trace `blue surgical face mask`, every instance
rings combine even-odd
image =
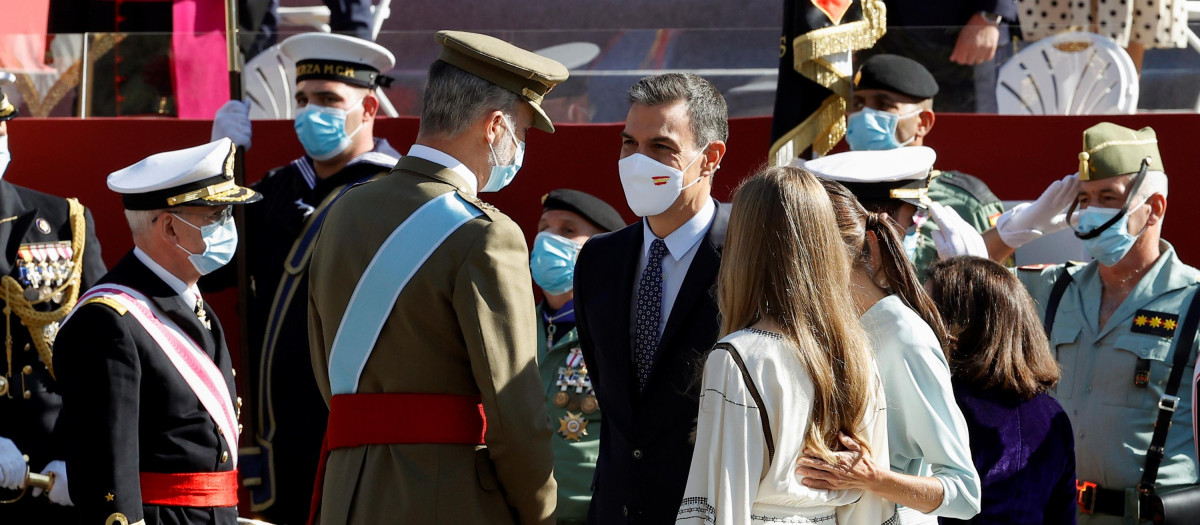
[[[914,137],[902,143],[896,139],[896,129],[900,120],[909,118],[920,114],[921,110],[901,115],[865,107],[863,109],[850,115],[847,119],[847,126],[845,138],[851,150],[885,150],[898,148],[913,142]]]
[[[1145,226],[1137,235],[1129,233],[1128,228],[1129,216],[1142,206],[1140,204],[1131,209],[1110,226],[1094,237],[1081,240],[1085,248],[1097,261],[1106,266],[1114,266],[1127,254],[1141,234],[1145,231]],[[1086,232],[1091,231],[1101,226],[1114,217],[1121,210],[1112,208],[1088,207],[1078,212],[1078,220],[1077,231]]]
[[[518,141],[507,118],[503,117],[505,123],[507,134],[516,145],[516,149],[512,163],[507,165],[500,165],[500,160],[490,143],[489,148],[496,164],[491,167],[489,179],[480,192],[496,192],[504,188],[514,179],[522,164],[525,148],[525,143]]]
[[[536,236],[533,246],[530,265],[534,281],[547,293],[553,295],[561,295],[571,291],[573,287],[573,271],[578,254],[581,248],[581,244],[561,236],[549,232],[543,231]]]
[[[348,148],[352,139],[362,128],[362,124],[352,133],[346,134],[346,119],[349,113],[355,111],[363,103],[361,99],[348,110],[319,106],[311,103],[298,110],[295,117],[294,125],[298,138],[308,155],[316,160],[323,161],[333,158]]]
[[[218,221],[204,226],[196,226],[177,214],[172,214],[182,222],[200,231],[206,247],[202,253],[194,254],[181,246],[177,244],[179,248],[189,254],[189,260],[201,275],[206,275],[226,265],[232,260],[237,248],[238,237],[234,221],[227,211]]]
[[[918,229],[916,226],[910,226],[906,233],[906,234],[902,241],[902,246],[909,261],[914,261],[920,244],[920,237]]]
[[[11,154],[8,145],[8,136],[6,135],[0,137],[0,177],[1,179],[7,167],[11,160]]]

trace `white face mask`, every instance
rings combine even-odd
[[[700,181],[701,177],[686,186],[682,185],[684,174],[703,154],[703,149],[681,170],[668,166],[639,153],[634,154],[620,160],[618,164],[620,180],[630,209],[641,218],[661,214],[669,208],[684,190]]]

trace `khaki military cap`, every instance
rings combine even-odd
[[[444,30],[437,33],[436,39],[443,47],[439,59],[514,93],[529,103],[534,111],[534,127],[551,133],[555,132],[553,125],[541,106],[542,100],[555,86],[568,78],[568,70],[559,62],[520,48],[502,40],[487,35],[465,32]]]
[[[1137,131],[1114,124],[1105,122],[1096,124],[1083,132],[1083,150],[1078,156],[1080,161],[1079,172],[1079,180],[1086,181],[1138,173],[1143,159],[1150,157],[1149,171],[1165,171],[1159,152],[1155,130],[1147,126]]]

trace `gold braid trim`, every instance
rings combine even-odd
[[[826,155],[844,136],[846,128],[845,113],[853,85],[850,77],[837,70],[836,66],[824,57],[835,54],[871,48],[886,32],[886,9],[882,0],[862,0],[863,19],[810,31],[793,39],[792,44],[794,56],[793,67],[800,74],[833,92],[818,109],[786,134],[777,139],[770,149],[768,160],[775,166],[788,165],[810,145],[818,156]]]
[[[834,94],[825,99],[818,109],[802,122],[780,138],[771,146],[768,158],[773,166],[788,166],[810,145],[818,155],[826,155],[845,134],[845,122],[846,100],[838,95]]]
[[[5,343],[11,369],[11,359],[12,345],[10,315],[15,312],[28,331],[42,361],[52,377],[56,379],[54,373],[50,343],[46,340],[45,327],[64,318],[75,305],[80,291],[86,235],[86,223],[83,206],[74,198],[67,198],[72,238],[72,270],[67,280],[47,297],[35,302],[28,301],[24,295],[24,289],[16,279],[7,275],[0,278],[0,298],[6,303],[3,311],[6,317],[6,334]],[[58,308],[50,311],[39,311],[33,306],[47,301],[61,291],[63,300]]]

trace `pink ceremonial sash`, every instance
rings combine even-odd
[[[217,0],[173,0],[172,60],[174,73],[173,77],[178,117],[182,119],[212,119],[217,110],[230,99],[225,28],[225,3]]]
[[[231,395],[223,375],[212,360],[205,354],[195,342],[170,321],[155,314],[148,301],[140,292],[124,286],[112,284],[102,284],[91,289],[76,302],[80,305],[86,304],[87,300],[94,297],[103,297],[117,301],[127,309],[155,341],[187,383],[227,439],[232,441],[229,451],[236,469],[237,459],[238,427]]]

